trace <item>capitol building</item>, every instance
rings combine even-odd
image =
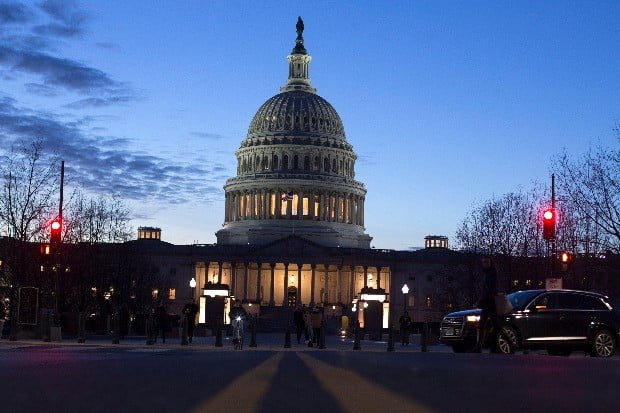
[[[318,95],[310,77],[311,57],[305,47],[303,36],[304,23],[299,17],[294,47],[288,57],[288,78],[277,94],[260,106],[249,124],[247,135],[236,152],[237,174],[226,182],[222,229],[216,232],[217,243],[212,245],[173,246],[162,241],[160,229],[142,227],[138,241],[144,244],[143,250],[152,257],[159,257],[161,267],[169,267],[176,280],[178,291],[188,291],[184,285],[192,278],[198,286],[192,292],[197,299],[203,296],[204,288],[213,285],[226,285],[230,295],[247,303],[257,304],[264,310],[286,309],[303,304],[348,312],[358,300],[377,300],[386,325],[391,310],[397,317],[405,309],[424,308],[415,318],[426,319],[439,310],[433,309],[434,273],[452,262],[458,266],[458,253],[448,250],[446,237],[427,237],[425,249],[415,252],[370,248],[372,237],[365,232],[364,220],[366,189],[355,173],[356,154],[345,133],[345,128],[337,111],[327,100]]]

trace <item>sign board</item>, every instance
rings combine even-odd
[[[552,289],[562,289],[562,278],[546,278],[546,286],[545,288],[549,290]]]

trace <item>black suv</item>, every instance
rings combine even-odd
[[[594,356],[609,357],[615,353],[620,334],[620,307],[614,307],[608,297],[592,292],[569,290],[529,290],[512,293],[507,296],[514,307],[512,311],[499,317],[503,334],[486,334],[490,338],[495,337],[494,341],[484,345],[502,353],[512,353],[516,348],[529,349],[545,349],[550,355],[567,355],[576,350],[583,350]],[[452,346],[455,352],[471,351],[475,345],[480,309],[474,309],[447,314],[443,319],[441,325],[440,342]]]

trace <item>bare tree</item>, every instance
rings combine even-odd
[[[585,246],[582,250],[610,250],[616,253],[620,252],[620,145],[610,148],[605,148],[600,143],[595,147],[590,149],[585,155],[578,159],[573,159],[565,153],[553,161],[553,169],[558,179],[558,185],[561,193],[567,197],[572,209],[571,214],[566,218],[581,221],[583,227],[574,234],[578,241]],[[618,134],[617,143],[620,143],[620,132],[616,130]]]

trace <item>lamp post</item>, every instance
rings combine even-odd
[[[405,283],[401,289],[404,299],[404,313],[407,309],[407,297],[409,290],[409,288],[406,283]]]
[[[189,283],[191,290],[192,294],[192,298],[195,298],[195,292],[196,282],[195,278],[192,278]]]

